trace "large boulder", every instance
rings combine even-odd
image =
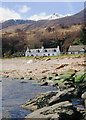
[[[73,98],[73,93],[75,89],[73,88],[68,88],[70,89],[66,89],[62,91],[60,91],[54,96],[49,100],[49,105],[53,105],[53,104],[57,103],[68,100],[68,101],[72,100],[70,99]]]
[[[43,118],[47,120],[55,120],[53,119],[58,120],[81,120],[81,116],[82,117],[80,113],[75,110],[72,105],[73,104],[68,101],[63,101],[65,102],[61,102],[48,107],[45,107],[33,112],[25,117],[26,118],[36,118],[34,119],[38,118],[37,119],[41,118],[43,120]]]
[[[29,109],[33,111],[38,109],[41,108],[42,108],[49,105],[49,100],[58,93],[57,91],[53,91],[52,93],[51,91],[49,92],[43,93],[39,95],[34,98],[27,101],[26,103],[21,105],[21,107],[25,109]]]
[[[68,107],[66,106],[71,107],[72,107],[72,104],[67,101],[66,101],[64,102],[63,102],[56,104],[52,106],[46,107],[39,109],[38,110],[33,112],[25,117],[26,118],[48,118],[48,119],[52,117],[53,117],[54,114],[61,110],[61,107]],[[58,115],[57,115],[58,117],[60,116]]]
[[[48,92],[41,94],[32,99],[28,100],[25,104],[21,105],[22,108],[29,109],[34,111],[38,109],[42,108],[46,106],[50,106],[56,103],[63,102],[61,101],[69,100],[70,102],[70,100],[73,96],[74,88],[70,88],[70,89],[62,91],[58,91]]]

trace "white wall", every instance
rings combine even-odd
[[[41,51],[40,52],[36,52],[36,48],[34,52],[34,49],[32,49],[32,52],[29,52],[27,48],[27,51],[26,49],[25,56],[53,56],[60,55],[61,54],[59,49],[59,45],[56,49],[55,47],[56,51],[55,53],[51,47],[51,50],[49,49],[50,50],[45,49],[41,49]],[[45,50],[49,51],[47,52],[45,52]]]
[[[31,55],[36,56],[52,56],[61,55],[59,53],[55,52],[50,53],[46,52],[40,53],[31,53],[27,52],[26,51],[25,56],[33,56]]]

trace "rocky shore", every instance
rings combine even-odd
[[[55,120],[53,119],[62,120],[86,120],[86,72],[73,70],[74,69],[70,69],[67,71],[64,72],[66,73],[59,75],[57,73],[53,73],[52,76],[43,78],[39,81],[41,86],[45,86],[49,85],[53,86],[57,88],[57,91],[54,91],[41,94],[32,99],[29,100],[24,104],[20,106],[25,109],[29,109],[33,112],[25,117],[26,118],[40,118],[48,120]]]
[[[85,65],[86,67],[86,61],[85,56],[83,56],[77,55],[79,56],[64,57],[64,56],[59,58],[55,57],[47,58],[35,58],[31,59],[27,58],[19,59],[16,58],[12,59],[3,59],[2,62],[2,73],[0,73],[0,76],[5,77],[7,77],[23,79],[33,80],[33,79],[38,81],[32,84],[34,84],[42,86],[52,86],[57,88],[57,91],[50,91],[46,93],[41,94],[32,99],[28,100],[26,103],[21,105],[22,108],[31,110],[33,112],[25,117],[26,118],[40,118],[48,120],[55,120],[53,119],[60,120],[86,120],[86,70]]]
[[[0,60],[2,64],[2,69],[0,69],[0,76],[4,77],[17,78],[22,79],[20,78],[24,79],[23,78],[27,79],[31,79],[31,78],[35,80],[39,80],[43,77],[47,76],[47,77],[51,75],[51,74],[56,72],[58,75],[61,74],[69,69],[73,69],[77,71],[84,70],[86,65],[86,60],[85,56],[82,56],[78,55],[76,56],[71,56],[67,57],[69,56],[53,57],[42,57],[44,58],[39,57],[33,58],[16,58],[4,59]]]

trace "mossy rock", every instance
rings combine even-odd
[[[20,76],[19,79],[24,79],[24,77],[22,76]]]
[[[61,80],[55,80],[54,82],[55,84],[60,82],[64,82],[64,79],[59,79]]]
[[[70,74],[67,74],[59,76],[56,77],[51,80],[53,80],[59,82],[59,81],[62,82],[68,81],[71,82],[69,81],[74,82],[74,77],[72,77],[76,74],[74,73]]]
[[[29,77],[26,79],[31,80],[32,80],[32,77]]]
[[[59,76],[55,77],[51,80],[60,80],[62,78]]]
[[[53,77],[52,76],[48,76],[47,78],[48,80],[52,80]]]
[[[69,79],[75,75],[75,73],[69,74],[70,73],[60,76],[61,79],[66,79],[64,80]]]
[[[58,74],[54,72],[55,73],[53,73],[50,75],[54,77],[58,76]]]
[[[86,79],[86,73],[84,73],[78,72],[75,76],[75,83],[82,82],[83,82],[84,79]]]

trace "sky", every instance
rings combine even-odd
[[[57,13],[63,15],[63,16],[68,15],[72,15],[77,13],[84,9],[84,2],[2,2],[2,4],[0,4],[0,21],[4,20],[15,19],[22,19],[27,20],[25,19],[35,20],[39,20],[47,18],[47,16],[52,15],[50,14]]]

